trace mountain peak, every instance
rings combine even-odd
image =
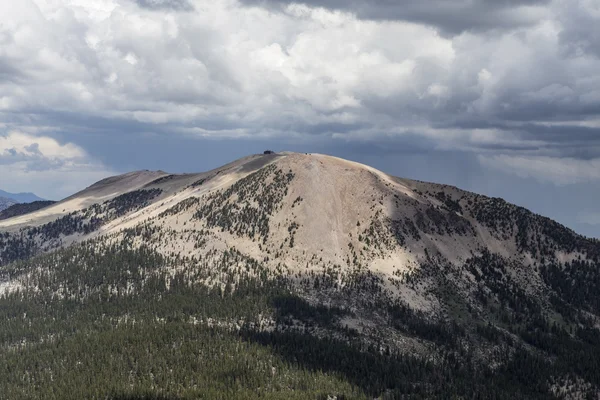
[[[470,372],[485,368],[485,376],[510,375],[518,362],[519,371],[545,370],[537,388],[551,388],[576,376],[585,392],[598,380],[589,353],[597,350],[597,329],[600,319],[600,243],[581,236],[551,220],[497,198],[486,197],[450,186],[394,177],[366,165],[323,154],[280,152],[247,156],[204,173],[172,174],[161,171],[139,171],[107,178],[62,201],[39,210],[0,221],[0,265],[41,255],[27,271],[21,266],[9,269],[10,280],[0,290],[28,290],[85,304],[87,292],[96,301],[103,296],[117,302],[140,297],[157,309],[156,299],[177,298],[166,319],[185,314],[185,323],[211,320],[210,324],[261,338],[275,338],[278,350],[289,334],[308,335],[314,340],[339,340],[354,351],[373,350],[370,357],[388,357],[378,365],[392,365],[395,353],[442,361],[421,370],[468,364]],[[219,303],[231,298],[250,315],[202,314],[211,307],[204,295]],[[46,278],[67,264],[63,278],[77,283],[71,286]],[[561,361],[551,367],[536,358],[540,354]],[[454,366],[437,377],[461,373]],[[56,282],[51,288],[37,288],[38,282]],[[377,396],[390,388],[381,383]],[[191,306],[203,298],[201,308]]]

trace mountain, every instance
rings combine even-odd
[[[12,199],[4,197],[0,197],[0,211],[4,210],[4,209],[8,208],[13,205],[17,203]]]
[[[0,206],[0,220],[6,219],[34,212],[54,204],[54,201],[36,201],[29,203],[17,203],[10,205],[3,209]]]
[[[286,153],[249,156],[208,172],[182,175],[144,170],[106,179],[62,201],[39,210],[0,221],[0,319],[0,348],[8,373],[0,377],[0,391],[10,397],[85,398],[475,398],[598,398],[600,394],[600,244],[551,220],[497,198],[490,198],[449,186],[394,177],[364,165],[326,155]]]
[[[18,193],[18,194],[6,192],[0,189],[0,212],[16,204],[21,203],[27,203],[39,201],[46,201],[32,193]]]
[[[32,193],[12,193],[1,190],[0,191],[0,197],[8,198],[13,200],[17,203],[27,203],[37,201],[43,201],[46,199],[41,198],[36,195]]]

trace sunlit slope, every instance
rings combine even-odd
[[[65,334],[70,338],[59,347],[64,365],[70,365],[73,346],[86,338],[65,333],[65,324],[76,324],[81,332],[105,331],[110,339],[93,350],[115,361],[122,356],[112,344],[138,335],[138,324],[169,332],[164,338],[186,337],[190,325],[203,335],[226,335],[226,357],[248,357],[239,344],[250,340],[261,357],[290,357],[276,363],[298,378],[305,367],[334,373],[309,377],[321,380],[314,393],[330,393],[331,384],[344,392],[377,397],[388,391],[438,399],[450,393],[467,398],[502,393],[501,399],[525,393],[527,399],[597,394],[600,311],[600,243],[583,237],[551,220],[496,198],[489,198],[449,186],[393,177],[362,164],[320,154],[283,153],[250,156],[205,173],[183,174],[144,171],[108,178],[54,205],[0,222],[0,316],[10,323],[0,329],[1,349],[23,348],[29,367],[42,356],[28,341],[36,343]],[[263,365],[252,382],[282,382]],[[144,353],[143,364],[152,369],[157,356],[134,346],[134,359]],[[202,385],[213,390],[227,378],[204,376]],[[179,378],[164,378],[176,387],[195,374],[187,368]],[[294,393],[308,393],[305,384],[288,383]],[[145,393],[146,378],[136,379],[135,393]],[[102,383],[81,392],[91,396],[103,392]],[[25,392],[16,376],[8,389]],[[167,393],[206,393],[197,387]],[[113,388],[122,390],[121,376],[116,373]],[[43,381],[46,388],[56,388],[53,376]],[[177,360],[171,358],[160,371],[168,371]],[[390,366],[406,379],[388,375]],[[298,359],[300,347],[312,356]],[[277,385],[265,389],[284,396]],[[63,381],[73,372],[61,367]],[[14,356],[9,361],[15,366],[21,358]],[[188,364],[196,358],[180,355]],[[151,343],[164,343],[151,334]],[[78,379],[89,380],[87,374],[77,374]],[[327,363],[342,358],[348,363]],[[128,363],[115,362],[122,369]]]
[[[36,212],[1,221],[0,228],[9,232],[13,241],[4,243],[3,263],[92,238],[105,237],[115,240],[131,233],[145,231],[144,236],[134,235],[136,244],[151,243],[163,254],[193,257],[234,248],[246,255],[263,261],[268,267],[287,275],[328,270],[340,277],[359,271],[368,271],[383,278],[385,289],[417,309],[440,313],[445,309],[436,292],[440,278],[422,268],[434,265],[447,269],[443,280],[450,280],[467,300],[471,300],[480,268],[466,266],[489,252],[509,265],[506,278],[523,293],[547,304],[549,297],[538,264],[554,261],[562,263],[581,259],[598,260],[598,244],[578,235],[559,224],[501,200],[478,195],[449,186],[392,177],[365,165],[329,156],[316,154],[282,153],[246,157],[209,172],[183,175],[144,171],[108,178],[56,204]],[[415,274],[423,277],[418,286],[405,284]]]

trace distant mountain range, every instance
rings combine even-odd
[[[17,204],[17,202],[12,199],[4,197],[0,197],[0,211],[4,210],[15,204]]]
[[[15,204],[16,203],[28,203],[36,201],[44,201],[44,199],[34,194],[29,192],[25,193],[12,193],[0,190],[0,198],[4,198],[13,200]]]
[[[44,201],[46,200],[32,193],[12,193],[0,190],[0,211],[6,210],[8,208],[16,204],[23,203],[30,203],[38,201]]]

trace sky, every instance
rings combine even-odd
[[[552,218],[588,236],[600,236],[600,0],[304,0],[21,0],[0,2],[0,189],[13,192],[32,191],[45,198],[61,199],[107,176],[142,169],[188,172],[206,171],[243,156],[268,149],[326,153],[366,163],[393,175],[454,185],[472,191],[502,198]]]

